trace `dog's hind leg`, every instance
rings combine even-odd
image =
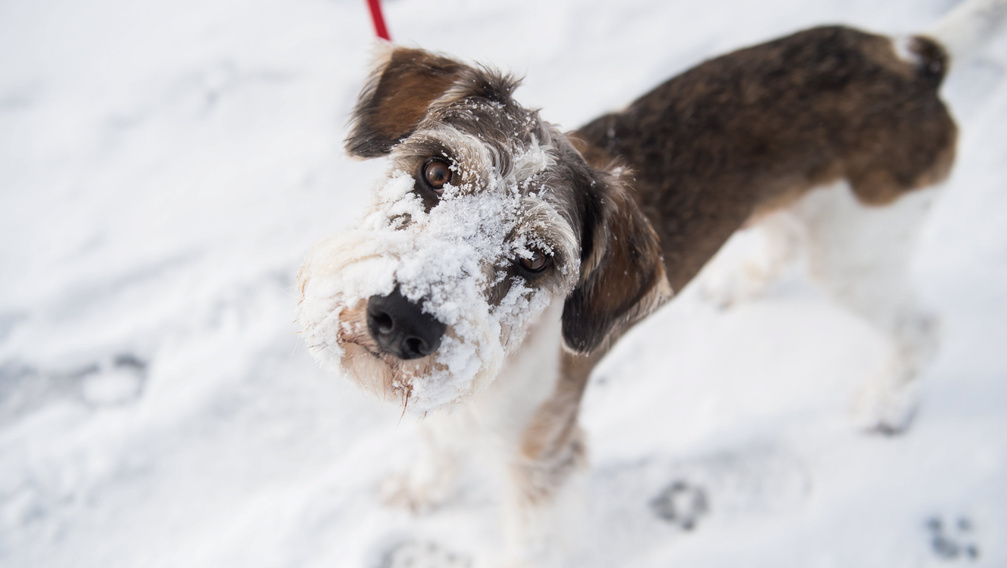
[[[937,190],[930,188],[909,192],[890,205],[880,207],[862,204],[844,183],[813,191],[792,208],[806,224],[809,272],[835,300],[861,317],[880,333],[886,344],[886,359],[858,395],[855,412],[860,426],[879,433],[894,434],[904,430],[912,419],[916,406],[915,381],[936,352],[938,319],[920,304],[910,282],[910,270],[920,231]]]

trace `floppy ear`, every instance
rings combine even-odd
[[[430,104],[448,90],[467,67],[459,62],[418,49],[402,48],[393,48],[376,67],[368,83],[360,93],[351,124],[351,132],[346,141],[346,149],[352,155],[368,158],[387,154],[395,143],[411,134],[426,112]]]
[[[582,234],[582,257],[581,280],[566,300],[562,317],[563,338],[568,348],[579,353],[589,353],[604,347],[628,329],[630,325],[652,312],[671,297],[672,293],[665,274],[658,237],[619,179],[606,173],[594,171],[596,178],[587,193]]]

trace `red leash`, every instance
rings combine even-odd
[[[380,0],[367,0],[375,29],[376,35],[383,40],[390,41],[390,37],[381,11]]]

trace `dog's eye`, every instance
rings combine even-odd
[[[434,159],[425,163],[422,172],[422,179],[429,188],[439,193],[443,190],[444,186],[451,181],[452,173],[449,166],[444,160]]]
[[[521,268],[530,273],[539,273],[545,270],[551,262],[552,258],[538,250],[532,250],[530,256],[526,257],[519,257],[517,261]]]

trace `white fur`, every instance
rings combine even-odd
[[[863,318],[882,334],[887,344],[887,359],[864,386],[857,410],[860,426],[885,431],[899,431],[908,424],[915,406],[914,380],[936,351],[936,318],[920,305],[910,280],[910,267],[922,226],[938,190],[933,187],[913,192],[886,207],[863,206],[846,187],[833,187],[813,192],[795,206],[795,213],[804,220],[807,232],[808,262],[810,273],[838,302]]]
[[[784,209],[765,216],[751,226],[736,233],[703,269],[697,280],[700,294],[712,303],[724,308],[753,299],[759,296],[787,270],[801,255],[806,237],[803,224],[791,211]]]
[[[737,236],[704,270],[700,277],[700,291],[715,303],[725,306],[752,298],[762,292],[793,261],[803,257],[812,278],[838,303],[856,314],[877,331],[886,345],[886,358],[858,394],[855,411],[858,424],[865,429],[895,432],[906,428],[915,408],[915,379],[936,352],[938,320],[919,303],[910,280],[910,267],[921,228],[939,189],[933,187],[912,192],[886,207],[870,206],[860,203],[845,182],[812,191],[792,206],[768,216]]]
[[[953,60],[965,60],[982,47],[997,31],[1007,16],[1007,0],[967,0],[957,6],[939,21],[924,32],[924,35],[937,39],[949,52]]]
[[[921,55],[910,48],[915,40],[910,36],[900,36],[891,38],[893,48],[897,56],[904,61],[918,67],[922,60]]]

